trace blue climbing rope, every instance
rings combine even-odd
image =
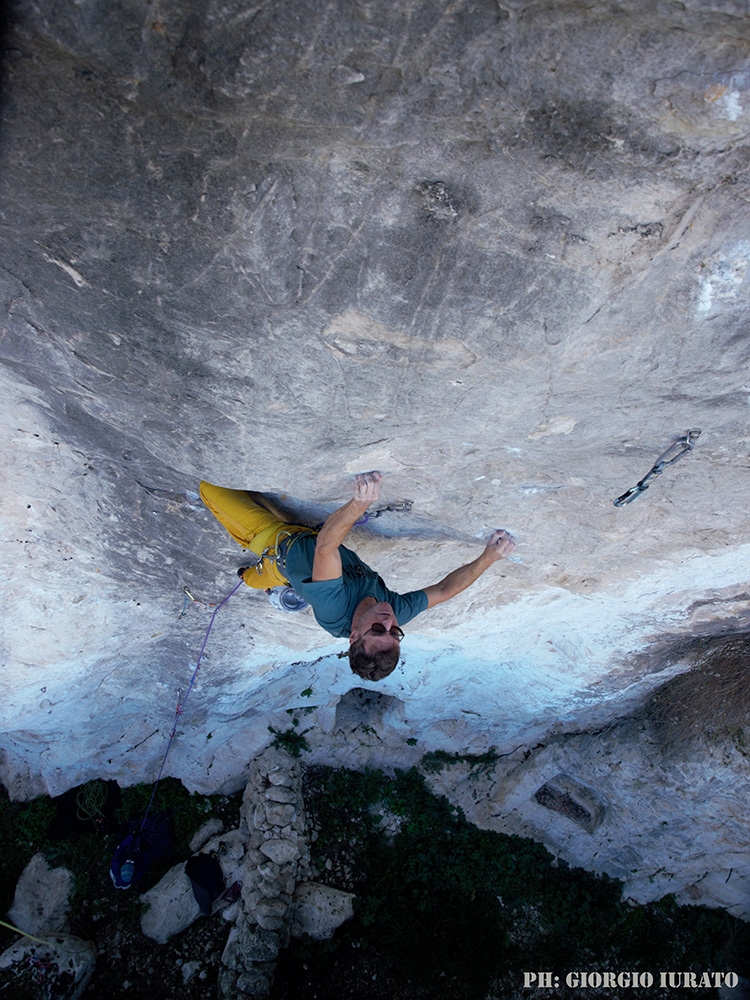
[[[189,696],[197,677],[205,651],[208,639],[216,617],[219,611],[244,583],[242,578],[214,609],[207,629],[202,644],[195,668],[184,697],[177,705],[173,725],[159,771],[141,825],[139,834],[142,834],[151,808],[158,785],[161,779],[170,749],[175,736],[179,718],[183,713]]]

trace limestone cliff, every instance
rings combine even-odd
[[[680,652],[691,640],[749,629],[748,376],[750,25],[743,0],[549,2],[512,0],[324,2],[23,0],[12,10],[4,41],[3,117],[0,138],[3,435],[2,779],[15,797],[62,790],[99,774],[127,783],[155,777],[178,693],[187,686],[211,609],[232,587],[243,555],[196,499],[199,479],[271,492],[299,516],[319,519],[348,497],[353,473],[377,467],[385,473],[385,501],[413,498],[413,512],[387,515],[357,531],[352,544],[397,591],[428,585],[474,555],[493,527],[507,527],[518,537],[517,562],[499,564],[464,595],[414,621],[404,644],[404,665],[377,689],[377,729],[351,689],[360,686],[309,614],[285,615],[246,589],[223,608],[167,768],[193,789],[239,788],[249,759],[300,709],[318,760],[406,764],[428,750],[507,752],[610,722],[687,664]],[[627,507],[613,505],[689,427],[703,431],[693,450]]]

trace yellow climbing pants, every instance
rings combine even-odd
[[[252,588],[267,589],[289,583],[272,560],[277,554],[277,548],[282,539],[310,529],[303,526],[286,523],[254,502],[245,491],[220,487],[202,480],[200,484],[200,495],[204,504],[226,529],[232,538],[245,548],[260,556],[267,553],[258,567],[249,567],[243,575],[244,582]]]

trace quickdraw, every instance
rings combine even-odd
[[[399,500],[395,503],[390,503],[385,507],[378,507],[378,509],[369,512],[369,517],[378,517],[390,510],[395,511],[401,511],[405,514],[409,513],[414,505],[414,501],[405,499],[403,500]]]
[[[653,480],[661,474],[667,466],[673,464],[686,454],[692,450],[694,441],[700,436],[702,430],[696,428],[687,430],[686,434],[677,439],[658,459],[646,475],[632,488],[613,501],[615,506],[620,507],[630,503],[648,489]]]
[[[203,606],[207,608],[212,608],[216,606],[215,604],[209,603],[193,596],[187,587],[183,587],[183,602],[181,611],[178,617],[181,618],[185,616],[188,602],[192,602]]]
[[[370,519],[378,518],[387,512],[400,512],[409,513],[414,503],[411,499],[407,498],[387,505],[372,511],[368,511],[359,519],[354,523],[354,527],[361,526],[367,523]],[[321,522],[316,525],[314,530],[320,530],[325,522]]]
[[[368,520],[382,516],[385,512],[402,512],[409,513],[414,503],[411,499],[405,498],[405,499],[365,513],[363,517],[357,524],[367,523]]]

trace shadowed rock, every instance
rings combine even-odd
[[[559,774],[538,789],[534,796],[535,801],[549,809],[560,813],[584,828],[587,832],[592,833],[601,823],[604,817],[605,807],[595,790],[585,785],[568,775]]]

